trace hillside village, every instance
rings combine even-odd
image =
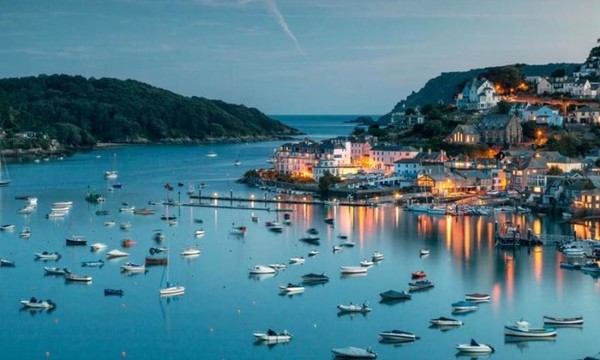
[[[456,93],[454,104],[434,104],[439,113],[432,117],[432,106],[411,108],[393,112],[386,122],[356,129],[351,135],[315,142],[308,139],[282,145],[274,151],[273,161],[276,178],[298,183],[330,181],[332,190],[354,189],[356,193],[348,197],[358,196],[359,190],[371,190],[371,194],[393,195],[397,198],[410,198],[412,194],[428,194],[439,200],[480,195],[512,199],[513,204],[523,204],[537,209],[573,213],[577,216],[593,215],[596,208],[600,215],[600,151],[594,142],[596,137],[587,138],[600,129],[600,47],[594,47],[586,61],[571,74],[556,71],[546,76],[522,76],[511,87],[484,77],[472,78]],[[429,146],[426,131],[435,120],[450,131],[442,136],[442,146]],[[568,150],[562,150],[573,139],[580,141]]]

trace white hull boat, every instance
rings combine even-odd
[[[46,274],[53,275],[64,275],[69,272],[68,271],[66,268],[53,267],[44,267]]]
[[[262,341],[270,343],[289,342],[292,338],[292,334],[285,330],[281,333],[277,333],[270,329],[266,332],[262,332],[258,331],[253,334],[257,341]]]
[[[386,340],[399,341],[414,341],[420,338],[413,333],[397,330],[393,330],[380,332],[378,335],[383,339]]]
[[[349,358],[360,359],[373,359],[377,358],[377,354],[369,348],[366,349],[349,346],[344,348],[335,348],[331,350],[334,356],[341,358],[346,358],[351,359]]]
[[[583,316],[580,316],[568,318],[564,318],[548,316],[544,316],[543,318],[544,324],[559,325],[581,325],[584,323]]]
[[[362,274],[367,273],[368,269],[368,267],[358,266],[341,266],[340,269],[341,274]]]
[[[493,352],[496,350],[492,346],[485,344],[479,343],[473,339],[471,339],[470,343],[466,344],[459,344],[455,346],[457,350],[462,353],[481,354],[488,354]]]
[[[60,259],[61,255],[59,253],[55,252],[50,253],[46,252],[41,252],[43,253],[35,253],[35,258],[43,261],[52,260],[56,260]]]
[[[338,304],[337,307],[341,312],[354,313],[366,313],[371,311],[372,309],[369,307],[367,303],[361,304],[363,305],[357,305],[352,303],[348,305],[340,304]]]
[[[159,289],[159,293],[161,297],[166,297],[183,295],[185,292],[185,287],[178,285],[171,285],[167,283],[167,287]]]
[[[438,317],[440,318],[432,319],[431,318],[430,323],[435,326],[445,327],[454,326],[462,326],[463,322],[459,320],[445,317]]]
[[[191,246],[186,248],[181,252],[181,256],[193,256],[198,255],[202,252],[201,251],[198,247],[194,246]]]
[[[113,249],[107,253],[107,258],[114,258],[125,257],[129,256],[129,253],[125,252],[122,251],[117,249]]]
[[[554,328],[548,328],[544,327],[540,328],[531,327],[529,323],[526,321],[521,320],[513,323],[507,323],[504,328],[504,334],[508,336],[524,337],[533,338],[538,338],[553,337],[557,334]]]
[[[465,295],[465,299],[466,301],[475,302],[485,302],[490,301],[491,297],[489,294],[474,293],[470,293]]]
[[[275,274],[276,270],[268,266],[258,265],[252,266],[254,267],[249,268],[249,274],[253,274],[257,275],[264,274]]]
[[[297,293],[302,292],[306,289],[303,286],[295,284],[289,283],[286,285],[280,285],[279,287],[282,293]]]
[[[94,251],[99,251],[107,248],[107,245],[104,243],[95,243],[91,245],[90,246],[91,250]]]
[[[32,298],[28,300],[21,300],[20,302],[24,307],[33,309],[37,309],[46,310],[51,309],[55,307],[55,304],[50,300],[45,300],[47,301],[41,300],[37,300],[34,298]]]
[[[127,262],[121,266],[121,271],[131,273],[137,273],[144,272],[146,271],[145,266],[146,265],[134,264],[136,263]]]

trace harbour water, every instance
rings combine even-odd
[[[263,192],[234,182],[248,169],[269,166],[265,161],[280,142],[242,144],[155,146],[127,146],[80,153],[65,159],[11,165],[12,185],[0,189],[1,224],[17,224],[16,232],[0,232],[0,257],[15,260],[15,268],[0,267],[2,323],[0,331],[5,359],[192,359],[331,359],[331,348],[350,346],[372,347],[382,359],[447,359],[456,357],[455,345],[474,339],[496,347],[492,359],[577,359],[600,352],[595,340],[600,323],[600,281],[581,272],[559,269],[563,256],[552,247],[499,250],[493,245],[493,224],[510,220],[536,232],[568,235],[586,232],[549,216],[497,214],[489,217],[446,217],[411,213],[394,206],[375,207],[303,206],[280,205],[291,210],[291,221],[279,235],[268,230],[265,221],[283,221],[283,212],[257,210],[169,207],[169,214],[179,217],[174,227],[158,218],[168,210],[163,206],[147,205],[150,200],[172,199],[187,202],[188,185],[206,184],[203,193],[266,196]],[[584,315],[583,327],[560,328],[556,339],[548,341],[513,341],[503,336],[503,323],[524,319],[541,326],[543,314],[564,317]],[[169,279],[186,287],[185,296],[160,299],[158,292],[167,277],[163,267],[151,267],[146,274],[126,275],[118,270],[125,261],[142,262],[156,244],[151,235],[160,228],[166,236],[165,244],[170,250]],[[280,117],[290,125],[321,137],[347,134],[353,128],[336,117]],[[85,235],[90,243],[101,242],[131,253],[127,260],[108,260],[102,268],[82,268],[80,262],[106,258],[106,252],[92,253],[88,247],[66,247],[65,238],[72,235]],[[393,304],[380,303],[380,291],[408,289],[411,271],[424,270],[436,287],[413,295],[412,300]],[[327,273],[329,283],[308,287],[301,295],[280,295],[279,285],[299,282],[303,273]],[[477,311],[464,315],[452,315],[450,304],[473,292],[490,293],[492,301],[480,305]],[[307,261],[266,277],[249,277],[248,268],[256,264],[285,263],[299,255]],[[367,276],[340,276],[339,266],[357,265],[376,251],[382,251],[386,258],[368,270]],[[377,333],[395,328],[420,335],[416,342],[402,345],[379,343]],[[270,328],[294,334],[287,344],[268,345],[254,342],[253,332]],[[44,275],[44,266],[68,267],[74,273],[94,276],[91,284],[68,283],[61,277]],[[51,299],[58,305],[53,311],[23,311],[18,301],[32,297]],[[449,315],[465,322],[461,328],[445,331],[429,327],[429,319]],[[368,301],[373,310],[365,315],[339,315],[336,305]],[[53,201],[73,200],[73,208],[64,219],[45,219]],[[29,215],[16,214],[25,203],[14,198],[25,194],[39,198],[37,211]],[[118,211],[125,204],[156,209],[156,215],[142,216]],[[318,229],[321,239],[319,247],[298,241],[309,227]],[[63,255],[59,261],[34,261],[34,252],[57,251]],[[89,189],[104,194],[107,202],[93,206],[83,200]],[[357,246],[334,253],[331,248],[340,243],[339,233],[346,234]],[[203,252],[196,258],[182,258],[179,253],[185,246],[197,244]],[[124,289],[123,297],[104,297],[104,288]],[[230,235],[233,224],[249,228],[245,237]],[[105,170],[118,170],[119,178],[109,182],[102,177]],[[31,227],[30,239],[18,238],[21,228]],[[123,250],[121,240],[134,239],[137,245]],[[197,239],[193,232],[201,226],[207,234]],[[421,248],[431,249],[429,257],[418,256]],[[119,223],[131,223],[130,231],[120,230]],[[106,220],[115,220],[116,227],[104,227]],[[318,249],[321,254],[308,258],[308,251]],[[324,218],[334,218],[334,227],[325,223]],[[108,210],[109,215],[95,215],[97,210]],[[204,156],[211,150],[219,155],[213,158]],[[110,192],[115,181],[123,186]],[[175,187],[171,192],[165,189],[166,182]],[[259,222],[251,222],[251,215],[259,216]]]

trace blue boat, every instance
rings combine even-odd
[[[409,284],[409,291],[412,292],[421,291],[430,288],[434,287],[434,285],[431,281],[427,280],[417,280],[419,281],[411,282]]]
[[[478,309],[478,305],[470,301],[466,301],[462,300],[464,301],[459,301],[451,304],[452,307],[454,312],[465,312],[474,311]]]
[[[107,288],[105,289],[104,290],[104,295],[107,296],[122,296],[124,295],[124,291],[121,289],[115,289]]]

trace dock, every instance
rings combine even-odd
[[[250,197],[249,198],[243,197],[223,196],[213,196],[191,195],[188,197],[192,200],[198,200],[200,204],[204,204],[201,200],[206,200],[220,202],[228,202],[232,204],[235,202],[240,203],[278,204],[297,205],[330,205],[341,206],[364,207],[370,207],[377,206],[377,202],[360,202],[338,201],[327,201],[311,199],[307,198],[303,199],[281,198],[270,199],[265,196],[264,198]],[[193,202],[188,205],[193,206],[199,205]],[[271,209],[272,212],[277,210]]]

